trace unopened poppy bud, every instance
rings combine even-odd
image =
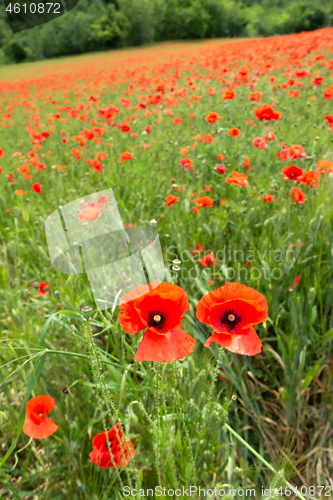
[[[175,259],[172,261],[174,265],[180,265],[181,264],[181,260],[177,259]]]
[[[173,267],[172,265],[172,270],[176,271],[177,273],[181,268],[179,266],[175,265]]]
[[[59,296],[60,294],[59,290],[55,290],[54,293],[54,295]]]
[[[62,304],[61,303],[57,303],[56,306],[59,310],[62,306]]]
[[[90,306],[85,306],[81,308],[81,315],[84,319],[89,320],[91,317],[93,313],[93,308]]]
[[[39,286],[39,282],[34,282],[33,285],[34,288],[38,288]]]
[[[156,227],[154,226],[158,223],[157,222],[155,219],[151,219],[149,223],[151,227]]]

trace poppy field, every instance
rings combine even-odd
[[[1,374],[0,381],[0,498],[31,499],[213,498],[332,498],[332,443],[333,243],[333,27],[307,33],[262,39],[173,43],[0,68],[0,191],[1,209],[0,284]],[[97,306],[87,273],[58,272],[52,265],[44,223],[54,211],[80,198],[96,194],[75,213],[76,224],[87,234],[103,222],[112,198],[99,192],[112,189],[124,227],[129,231],[140,225],[157,232],[163,256],[164,279],[128,286],[129,275],[122,273],[125,288],[117,305],[103,309]],[[97,246],[93,252],[98,260],[104,248]]]

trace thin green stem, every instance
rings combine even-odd
[[[255,456],[272,472],[277,475],[277,472],[274,467],[267,462],[254,448],[250,445],[233,429],[226,423],[225,426],[228,431],[239,441]],[[284,479],[285,484],[302,500],[306,500],[304,496],[293,486],[286,480]]]
[[[178,487],[178,483],[177,479],[176,470],[173,451],[172,442],[172,434],[171,430],[167,416],[167,410],[166,403],[165,392],[163,388],[163,382],[161,385],[161,392],[163,411],[165,419],[164,420],[164,424],[166,432],[167,438],[166,442],[167,452],[167,458],[170,462],[170,466],[171,470],[173,483],[175,487]],[[167,365],[165,362],[164,368],[162,372],[162,383],[164,379],[163,375]]]
[[[123,489],[123,484],[118,467],[114,460],[108,435],[108,429],[107,431],[106,421],[103,414],[104,412],[103,408],[103,404],[99,389],[99,384],[98,377],[94,368],[94,360],[91,343],[92,338],[90,329],[89,320],[87,320],[87,329],[86,327],[88,349],[91,367],[92,372],[96,388],[96,394],[99,407],[101,414],[103,426],[103,429],[106,435],[107,444],[112,464],[116,472],[122,491]],[[122,446],[120,442],[120,447],[122,450]]]
[[[218,360],[216,365],[215,370],[211,383],[208,396],[207,403],[207,405],[208,407],[211,401],[214,389],[215,383],[218,373],[218,372],[221,362],[223,350],[223,347],[221,347],[219,353]]]
[[[156,362],[155,366],[156,368],[156,391],[155,395],[156,417],[156,466],[158,481],[158,486],[162,486],[160,466],[160,442],[161,436],[160,438],[161,428],[160,420],[159,401],[159,362]]]
[[[19,459],[18,458],[18,454],[20,453],[28,447],[31,443],[33,439],[31,436],[27,444],[25,445],[16,452],[14,456],[15,456],[15,461],[13,466],[10,470],[9,472],[11,472],[15,469]]]
[[[141,402],[137,400],[133,400],[128,406],[128,409],[133,405],[135,404],[139,406],[141,410],[146,417],[149,422],[152,426],[155,426],[155,424],[146,410]]]
[[[180,398],[177,386],[176,367],[176,360],[172,364],[172,374],[173,382],[175,393],[177,410],[184,429],[185,434],[187,443],[187,447],[190,460],[192,467],[193,476],[194,484],[196,484],[196,469],[193,454],[191,441],[188,429],[186,424],[185,419],[180,400]]]
[[[124,463],[130,487],[132,488],[128,470],[127,463],[122,444],[116,425],[116,420],[117,420],[123,437],[125,435],[122,423],[118,414],[115,406],[107,388],[100,359],[91,333],[89,321],[87,319],[87,333],[89,352],[90,356],[91,354],[92,369],[97,387],[100,391],[105,405],[110,415],[115,431]],[[136,484],[137,488],[139,483],[138,479],[133,456],[129,447],[126,438],[124,442],[130,457],[131,462],[135,476]]]

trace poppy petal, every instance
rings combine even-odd
[[[235,335],[221,334],[214,331],[212,336],[208,338],[205,344],[206,347],[210,347],[211,343],[214,342],[225,348],[230,351],[237,354],[246,355],[252,356],[261,352],[262,344],[257,334],[254,329],[251,327],[242,331],[244,332],[239,335]]]
[[[267,312],[261,309],[257,309],[252,301],[248,301],[235,299],[223,302],[222,304],[217,304],[210,307],[209,322],[215,332],[226,333],[234,335],[242,333],[242,329],[255,325],[264,321],[267,319]],[[231,323],[227,324],[222,321],[229,310],[239,316],[239,321],[235,322],[235,326],[233,328]]]
[[[42,439],[48,437],[54,433],[58,429],[58,425],[50,419],[46,418],[42,423],[38,424],[34,423],[32,419],[26,418],[23,428],[23,432],[30,437],[37,439]]]
[[[136,310],[135,305],[135,301],[140,297],[149,293],[149,287],[146,285],[136,287],[136,288],[127,293],[121,298],[120,303],[120,307],[119,320],[121,327],[123,331],[129,334],[135,334],[143,330],[146,326],[143,322]]]
[[[211,307],[216,304],[220,304],[226,301],[236,299],[241,299],[248,302],[256,309],[257,317],[256,322],[261,322],[266,321],[268,316],[267,314],[268,308],[266,300],[260,293],[253,289],[242,284],[230,282],[227,282],[225,285],[216,290],[214,290],[203,296],[200,300],[197,306],[196,315],[199,321],[206,324],[210,323],[209,319]]]
[[[30,416],[32,412],[34,412],[37,407],[42,407],[45,412],[45,413],[49,413],[54,407],[56,403],[54,398],[50,396],[46,395],[39,395],[29,400],[26,405],[26,416],[28,417]]]
[[[193,347],[196,341],[185,332],[180,329],[173,330],[165,334],[156,334],[153,330],[147,329],[139,346],[134,359],[137,361],[158,361],[169,362],[183,358],[193,351]]]

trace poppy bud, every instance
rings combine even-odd
[[[39,282],[34,282],[33,285],[34,288],[38,288],[39,286]]]
[[[81,316],[84,318],[82,319],[88,320],[90,319],[93,313],[93,308],[90,306],[85,306],[81,308]]]

